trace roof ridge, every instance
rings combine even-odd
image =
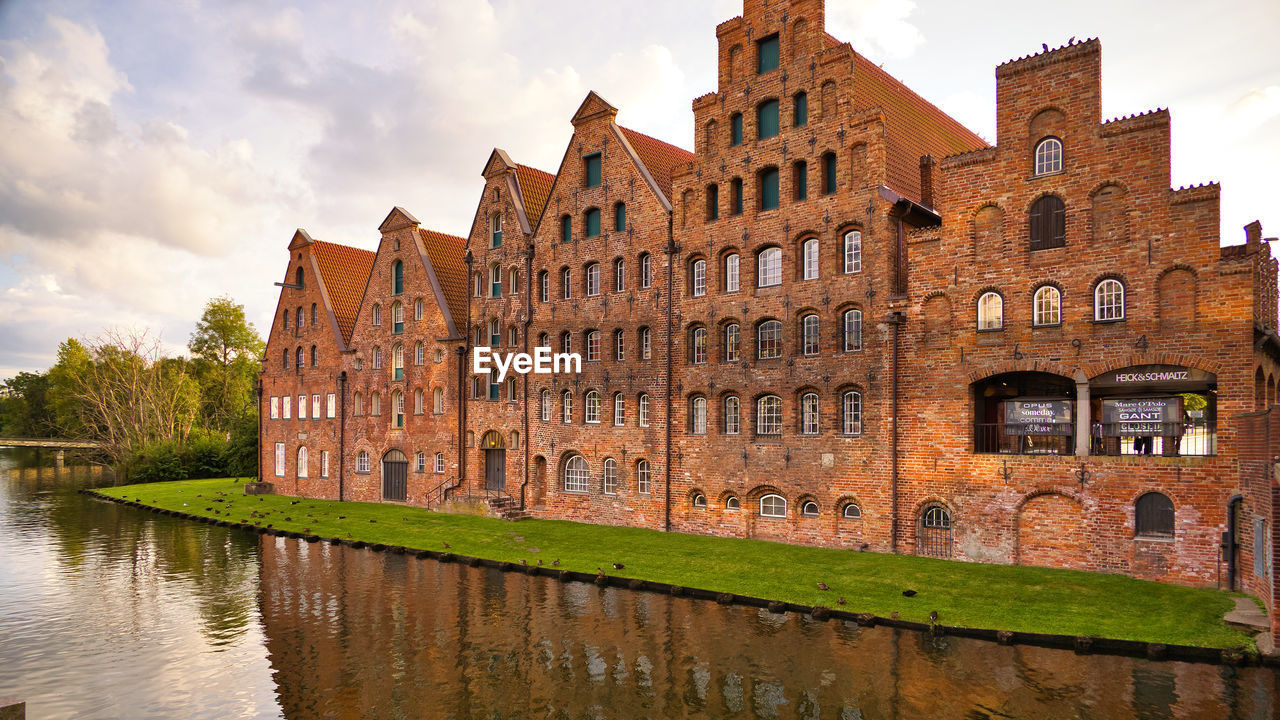
[[[679,146],[639,131],[620,125],[617,126],[625,132],[641,136],[655,142],[659,143],[672,150],[689,155],[691,160],[696,157],[694,153]]]
[[[894,75],[855,50],[854,55],[865,62],[867,70],[873,70],[886,78],[902,90],[934,109],[948,123],[967,134],[974,140],[980,143],[982,147],[991,145],[987,141],[932,102],[915,91]]]

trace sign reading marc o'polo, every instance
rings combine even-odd
[[[1102,404],[1103,414],[1103,423],[1107,426],[1109,435],[1125,437],[1172,434],[1176,432],[1174,425],[1182,421],[1182,399],[1177,397],[1164,398],[1104,399]]]
[[[1071,402],[1067,401],[1049,400],[1013,400],[1004,402],[1006,426],[1019,426],[1016,430],[1017,435],[1071,435],[1073,431]],[[1010,427],[1011,434],[1016,431]]]

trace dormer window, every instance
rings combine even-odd
[[[779,67],[780,50],[778,34],[774,34],[757,42],[758,56],[758,73],[763,74],[775,70]]]
[[[1050,137],[1042,140],[1036,146],[1034,155],[1035,165],[1034,174],[1037,176],[1061,172],[1063,168],[1063,149],[1062,142],[1056,138]]]

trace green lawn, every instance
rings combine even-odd
[[[528,520],[516,523],[485,517],[436,513],[417,508],[373,503],[343,503],[275,496],[243,496],[242,480],[218,479],[134,485],[105,489],[101,493],[182,512],[312,534],[439,551],[448,543],[450,552],[493,560],[549,564],[558,559],[560,568],[584,572],[603,568],[608,574],[808,605],[820,605],[887,617],[896,611],[903,620],[927,622],[931,611],[939,612],[939,624],[991,629],[1090,636],[1222,648],[1253,648],[1251,638],[1221,622],[1233,601],[1225,592],[1174,586],[1119,576],[1053,569],[967,563],[910,556],[869,553],[546,520]],[[913,599],[901,595],[906,588],[919,592]],[[818,589],[819,581],[831,587],[828,592]],[[613,570],[614,562],[625,564],[624,570]]]

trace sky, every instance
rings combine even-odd
[[[715,88],[716,24],[741,13],[741,0],[315,0],[288,2],[277,0],[0,0],[0,378],[49,367],[66,337],[94,337],[107,327],[149,329],[174,352],[182,352],[207,300],[226,294],[242,304],[262,335],[269,329],[293,231],[302,226],[315,238],[374,249],[379,225],[393,206],[405,207],[431,229],[467,236],[491,149],[501,146],[516,161],[555,172],[571,133],[570,118],[590,89],[619,108],[619,123],[692,149],[692,99]],[[1076,39],[1102,39],[1104,119],[1169,107],[1173,125],[1173,186],[1221,181],[1223,244],[1243,243],[1242,225],[1259,218],[1268,237],[1280,231],[1280,55],[1274,48],[1280,13],[1276,0],[1242,0],[1217,6],[1185,0],[1152,3],[1121,0],[1042,3],[1026,0],[826,0],[827,29],[988,140],[995,142],[995,65]]]

